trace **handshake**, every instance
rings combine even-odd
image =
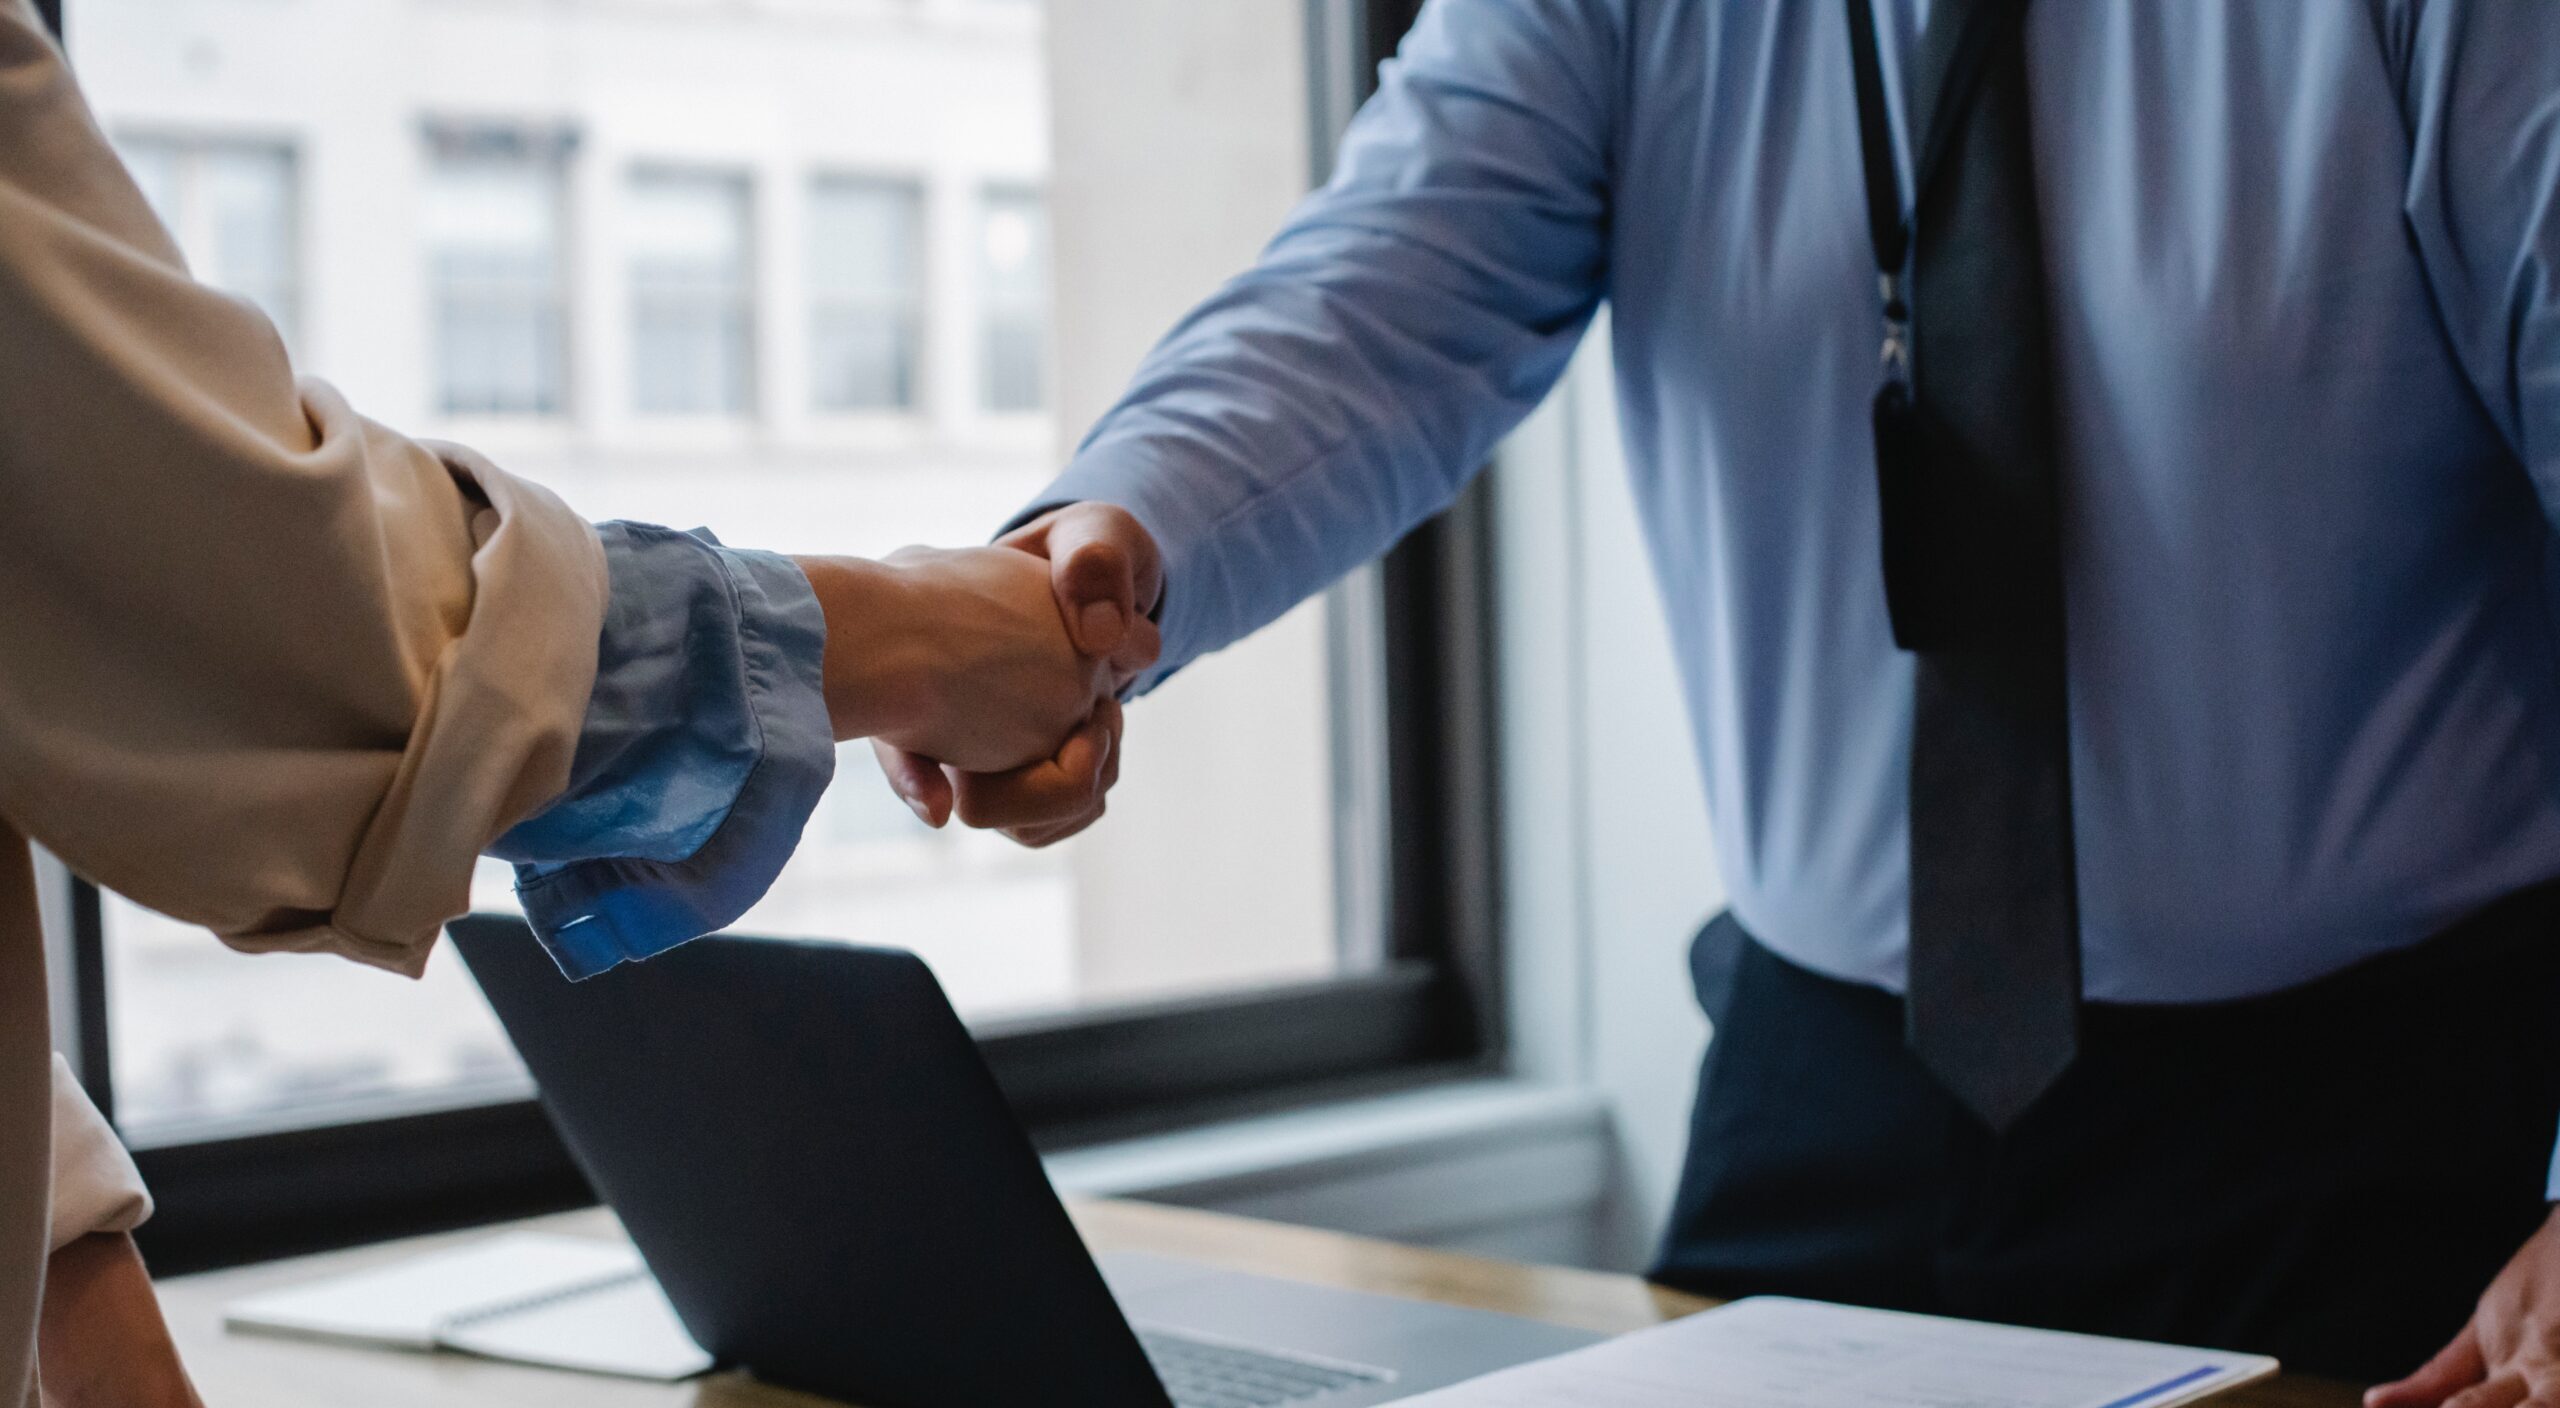
[[[1161,558],[1153,540],[1132,515],[1104,504],[1075,504],[1050,512],[988,547],[948,550],[908,548],[882,559],[799,557],[827,620],[823,686],[837,739],[870,738],[892,787],[928,825],[940,827],[955,815],[966,825],[999,830],[1028,847],[1054,845],[1099,820],[1118,773],[1122,716],[1118,696],[1159,654],[1160,638],[1151,617],[1162,590]]]

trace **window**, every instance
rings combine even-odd
[[[762,3],[723,10],[516,0],[350,0],[328,64],[229,64],[223,57],[308,51],[308,18],[264,0],[192,0],[183,26],[156,0],[70,0],[72,58],[111,129],[153,134],[244,124],[301,135],[313,160],[282,163],[316,256],[288,301],[359,406],[410,433],[459,437],[594,516],[712,527],[733,544],[879,555],[911,542],[980,542],[1037,492],[1166,326],[1252,256],[1303,192],[1367,58],[1311,40],[1309,0],[1159,6],[1165,42],[1142,45],[1081,8],[1026,6],[1001,25],[971,6],[855,13]],[[738,930],[911,947],[935,967],[1034,1132],[1051,1141],[1479,1059],[1488,836],[1473,538],[1446,525],[1419,533],[1381,571],[1195,667],[1134,710],[1130,750],[1108,824],[1049,852],[914,823],[854,746],[784,878]],[[164,1269],[576,1195],[497,1026],[450,953],[413,984],[327,958],[247,957],[114,896],[86,892],[78,928],[79,1048],[162,1200],[147,1248]],[[451,75],[410,53],[465,54],[538,15],[545,42],[471,74],[472,122],[454,120]],[[206,159],[188,145],[135,150],[145,180],[186,191]],[[482,910],[512,907],[504,868],[486,866],[473,891]],[[887,414],[898,435],[845,434],[842,419]],[[1312,0],[1317,26],[1349,24],[1346,0]]]
[[[431,130],[423,225],[435,342],[436,405],[453,415],[554,415],[566,407],[568,325],[563,262],[563,144],[518,133],[453,131]]]
[[[812,391],[815,408],[827,412],[910,411],[917,408],[924,318],[923,191],[911,182],[821,177],[811,188],[808,251]]]
[[[289,344],[297,341],[301,322],[300,248],[296,233],[296,162],[292,147],[274,143],[210,138],[134,135],[120,138],[116,145],[152,207],[177,241],[193,273],[205,282],[251,300],[269,317]]]
[[[647,414],[741,416],[749,413],[754,393],[755,314],[748,186],[743,176],[643,171],[631,180],[623,228],[629,259],[635,406]]]
[[[978,242],[981,280],[984,397],[987,409],[1002,413],[1035,412],[1045,407],[1048,328],[1048,222],[1041,196],[1029,191],[992,189],[984,196]]]

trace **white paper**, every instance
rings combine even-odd
[[[491,1357],[585,1372],[664,1381],[680,1380],[709,1370],[715,1361],[691,1339],[655,1279],[645,1276],[600,1289],[585,1291],[506,1314],[445,1328],[439,1339],[446,1347]]]
[[[630,1243],[515,1232],[469,1246],[235,1302],[226,1308],[226,1325],[235,1328],[425,1350],[434,1347],[444,1326],[473,1314],[645,1276],[646,1267]]]
[[[2253,1356],[1981,1324],[1775,1298],[1757,1298],[1405,1401],[1413,1408],[1915,1408],[2167,1408],[2276,1372],[2276,1361]]]

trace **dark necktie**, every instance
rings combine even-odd
[[[1907,385],[1890,383],[1879,399],[1876,425],[1888,595],[1897,641],[1915,654],[1916,693],[1911,747],[1908,1038],[1916,1054],[1946,1088],[1995,1130],[2008,1128],[2064,1071],[2076,1055],[2080,974],[2068,755],[2056,441],[2023,37],[2027,0],[1935,0],[1909,84],[1916,144],[1907,308]],[[1873,0],[1851,0],[1871,198],[1893,199],[1893,224],[1902,222],[1890,165],[1875,166],[1883,99],[1875,74]],[[1878,261],[1898,274],[1901,248],[1878,217]],[[1888,279],[1889,322],[1902,288]]]

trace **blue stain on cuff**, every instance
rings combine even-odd
[[[709,535],[617,522],[601,526],[612,585],[595,689],[566,794],[501,839],[490,854],[516,863],[519,896],[534,930],[566,975],[577,980],[666,950],[732,923],[764,895],[797,846],[804,826],[833,775],[836,753],[823,693],[824,618],[803,573],[786,558],[722,547]]]

